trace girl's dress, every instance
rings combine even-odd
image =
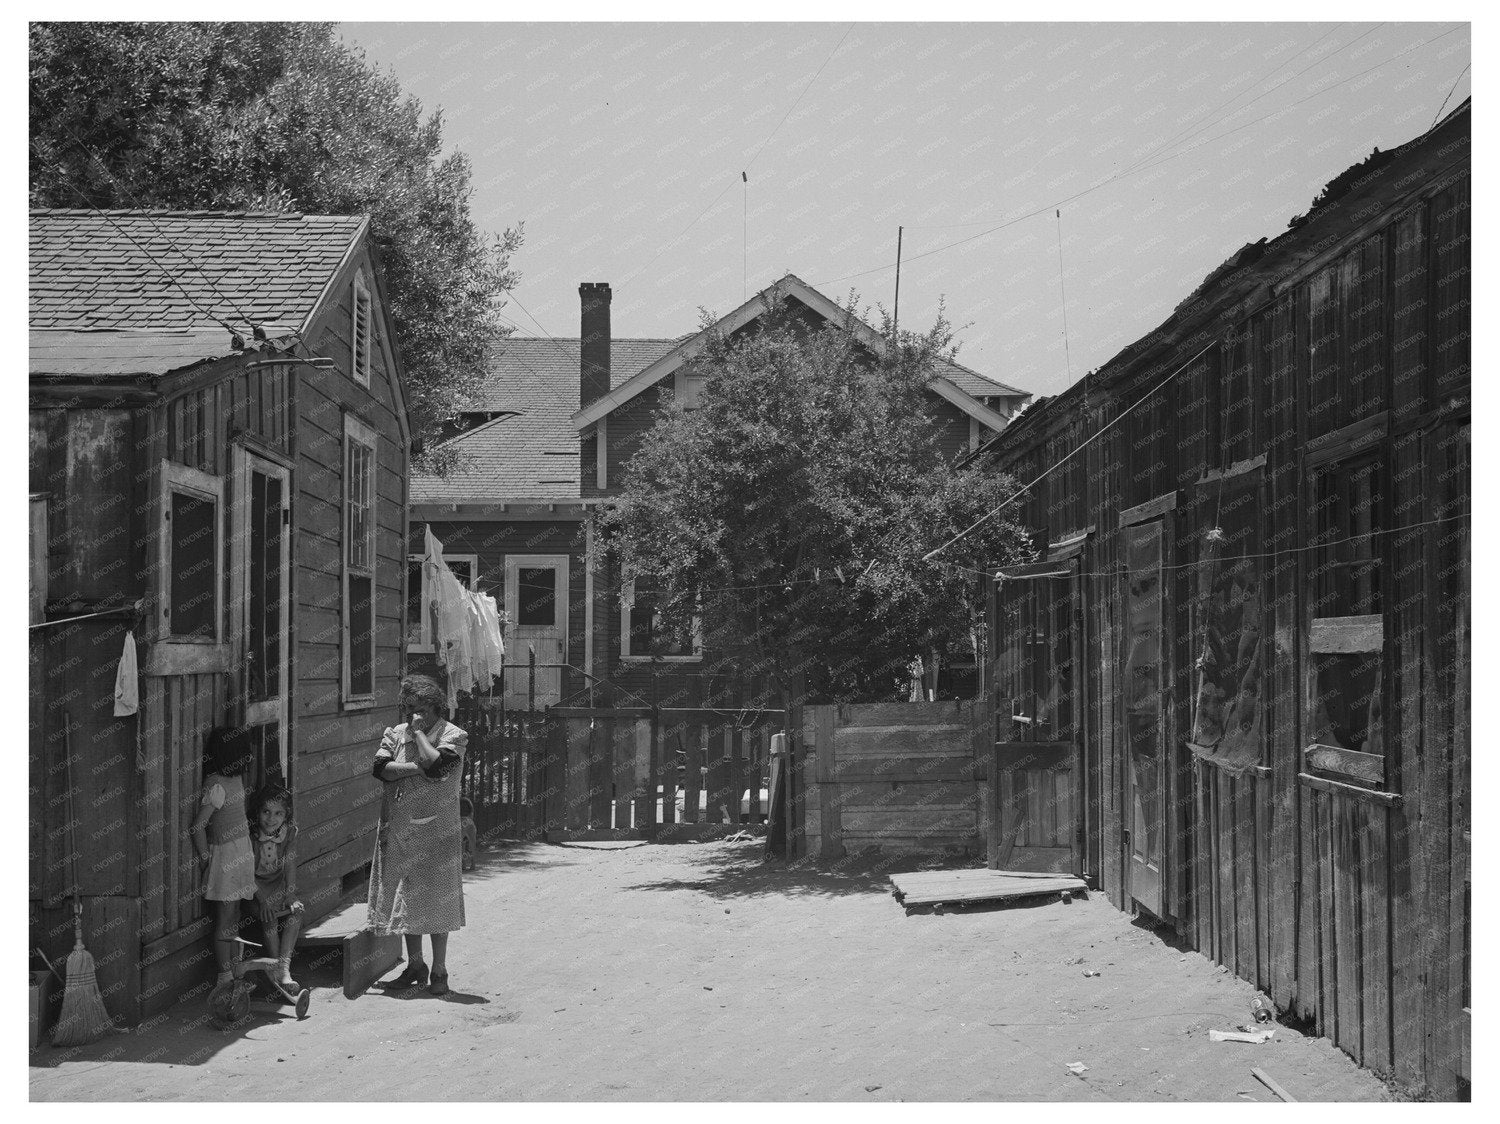
[[[255,891],[255,863],[250,844],[244,785],[241,777],[211,774],[205,778],[202,804],[215,808],[206,826],[210,857],[203,896],[210,901],[226,901],[253,898]]]
[[[251,838],[257,894],[278,917],[289,914],[296,890],[291,884],[295,871],[296,860],[294,850],[296,826],[286,821],[274,836],[263,834],[258,824],[251,829]]]
[[[427,736],[441,756],[426,772],[385,782],[380,826],[372,867],[368,899],[369,924],[378,934],[412,935],[455,932],[465,924],[462,884],[462,836],[459,811],[461,761],[468,733],[444,719]],[[417,762],[416,748],[404,723],[385,730],[375,761],[375,776],[380,777],[386,763]]]

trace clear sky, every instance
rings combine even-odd
[[[445,120],[445,138],[474,162],[473,216],[492,231],[524,221],[527,241],[514,262],[523,278],[504,314],[527,335],[577,336],[579,281],[610,282],[615,336],[676,336],[697,328],[699,306],[722,315],[789,270],[839,301],[855,288],[864,306],[893,301],[898,226],[905,226],[899,316],[911,328],[929,327],[944,298],[968,366],[1036,394],[1053,394],[1159,324],[1204,276],[1245,243],[1281,233],[1326,182],[1353,162],[1419,134],[1471,92],[1469,24],[1328,23],[1138,24],[343,24],[343,34]]]

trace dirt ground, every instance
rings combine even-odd
[[[871,861],[830,870],[761,863],[761,844],[719,842],[665,846],[637,844],[513,845],[487,851],[466,882],[467,923],[450,950],[451,996],[398,998],[373,991],[351,1002],[337,989],[337,964],[294,964],[300,979],[323,985],[304,1023],[268,1010],[235,1034],[210,1028],[200,999],[133,1031],[85,1048],[33,1050],[29,1083],[32,1100],[963,1101],[1273,1101],[1249,1071],[1259,1065],[1299,1100],[1384,1100],[1385,1087],[1328,1043],[1283,1027],[1264,1045],[1210,1042],[1209,1028],[1230,1029],[1248,1020],[1253,989],[1197,954],[1176,949],[1096,896],[1086,901],[908,917]]]

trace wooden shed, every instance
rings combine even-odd
[[[1082,872],[1122,909],[1154,915],[1377,1072],[1445,1099],[1467,1096],[1469,1076],[1469,778],[1470,114],[1467,102],[1423,136],[1343,172],[1284,234],[1246,247],[1203,282],[1162,326],[1059,396],[1037,403],[978,455],[1029,483],[1023,510],[1040,552],[1036,563],[994,573],[989,690],[996,711],[994,841],[1011,867]]]
[[[218,723],[249,726],[259,751],[247,786],[278,778],[295,792],[302,897],[315,920],[364,882],[380,800],[367,766],[383,725],[392,723],[402,660],[409,436],[400,365],[366,217],[268,213],[40,211],[30,219],[30,485],[32,520],[30,721],[30,942],[60,956],[69,948],[74,846],[87,944],[96,957],[107,1009],[120,1022],[133,1022],[175,1002],[213,975],[208,928],[188,831],[199,800],[204,734]],[[127,633],[137,642],[138,709],[117,708],[115,686]]]

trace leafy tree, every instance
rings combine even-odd
[[[1016,488],[1007,477],[954,466],[940,454],[930,417],[934,361],[951,350],[951,329],[942,318],[925,334],[901,332],[899,345],[873,355],[839,325],[812,328],[774,308],[754,333],[728,339],[714,331],[691,373],[707,377],[696,410],[665,409],[631,461],[615,506],[600,516],[600,532],[622,560],[623,580],[646,576],[657,584],[667,627],[682,635],[697,612],[706,650],[749,675],[768,675],[785,701],[876,700],[901,697],[909,664],[918,654],[970,652],[984,613],[978,575],[984,566],[1030,556],[1029,542],[1007,508],[930,561],[923,555],[1004,503]]]
[[[479,232],[469,215],[470,164],[461,152],[443,156],[441,113],[424,114],[394,79],[337,39],[331,23],[33,23],[30,28],[31,203],[40,207],[302,210],[307,213],[370,214],[407,377],[414,434],[432,440],[444,419],[474,398],[483,381],[485,349],[508,333],[497,317],[504,293],[518,280],[508,265],[521,240],[520,228],[495,236]],[[430,466],[442,469],[441,456],[429,455]]]

